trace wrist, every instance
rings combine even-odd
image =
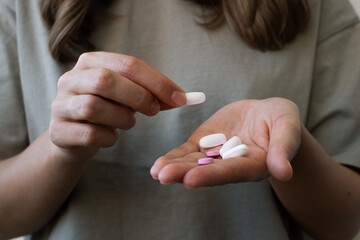
[[[58,163],[63,164],[82,167],[90,158],[96,154],[97,150],[97,149],[92,148],[78,147],[66,148],[62,148],[53,143],[50,138],[48,130],[47,129],[45,133],[44,134],[47,139],[47,146],[49,155],[48,159],[50,159]]]

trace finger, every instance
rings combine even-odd
[[[116,130],[112,128],[108,128],[93,124],[86,123],[70,122],[51,122],[49,130],[51,139],[54,144],[62,148],[81,147],[109,147],[113,145],[116,141],[118,137]]]
[[[124,106],[120,106],[111,102],[105,100],[100,97],[93,95],[75,95],[69,98],[68,98],[63,101],[54,101],[53,106],[53,114],[57,117],[63,119],[74,121],[84,121],[121,129],[127,130],[135,126],[136,121],[134,115],[134,111]]]
[[[74,69],[107,68],[126,77],[132,81],[142,86],[148,90],[153,94],[161,101],[170,106],[175,107],[182,106],[186,102],[184,91],[171,80],[140,59],[134,57],[116,53],[97,52],[87,53],[81,55]]]
[[[97,95],[115,102],[128,106],[133,109],[147,115],[155,115],[160,110],[160,106],[157,100],[149,91],[126,78],[107,69],[87,69],[89,70],[77,71],[72,71],[68,72],[61,77],[58,84],[58,88],[61,95],[70,91],[74,94],[88,94]]]
[[[267,166],[270,173],[275,179],[282,181],[287,181],[291,179],[293,173],[292,168],[290,162],[295,155],[299,146],[300,140],[300,131],[299,127],[300,125],[297,121],[287,120],[289,119],[284,119],[276,122],[271,130],[269,146],[267,155],[266,160]]]
[[[156,178],[157,179],[163,184],[167,184],[177,182],[182,182],[183,177],[190,169],[198,166],[198,162],[197,164],[198,159],[205,157],[206,156],[202,153],[198,152],[195,152],[181,158],[174,159],[170,159],[164,158],[162,160],[157,166],[161,166]]]
[[[172,150],[164,156],[157,159],[154,164],[150,170],[150,173],[154,179],[158,179],[158,175],[162,168],[167,165],[171,161],[175,159],[181,158],[185,156],[194,152],[199,152],[199,150],[196,145],[195,145],[190,142],[187,142],[182,145]]]
[[[266,168],[265,153],[262,149],[256,148],[251,148],[249,156],[245,157],[230,158],[225,160],[215,159],[213,164],[203,165],[198,165],[197,160],[205,156],[205,153],[195,152],[179,158],[163,157],[158,164],[162,165],[158,173],[157,178],[163,183],[183,182],[186,187],[190,188],[219,185],[224,184],[251,181],[257,181],[265,178],[269,174]],[[174,154],[177,154],[187,150],[174,149]]]
[[[258,161],[252,158],[244,157],[239,157],[235,158],[231,158],[224,160],[220,160],[216,161],[212,164],[200,166],[191,169],[187,172],[183,178],[183,183],[186,187],[191,188],[211,186],[221,185],[231,183],[245,182],[252,181],[256,181],[265,177],[267,173],[265,163],[261,161]]]

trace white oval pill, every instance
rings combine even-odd
[[[222,144],[226,141],[226,137],[225,135],[221,133],[216,133],[218,134],[214,134],[208,135],[200,139],[199,144],[201,148],[208,148],[217,146]]]
[[[247,154],[249,150],[247,145],[243,144],[236,146],[227,151],[223,154],[223,159],[231,158],[234,157],[238,157],[243,156]]]
[[[220,150],[220,154],[222,157],[224,153],[230,149],[241,144],[242,143],[240,138],[237,136],[235,136],[231,138],[227,141],[226,141]]]
[[[185,93],[186,99],[186,105],[193,105],[203,103],[206,99],[205,94],[202,92],[188,92],[190,93]]]

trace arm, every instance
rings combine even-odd
[[[311,234],[317,239],[349,239],[360,229],[360,182],[359,171],[345,167],[350,166],[359,167],[360,158],[359,151],[360,147],[359,130],[359,104],[360,100],[358,90],[360,86],[359,82],[360,70],[359,46],[360,35],[359,20],[347,0],[335,6],[333,3],[324,1],[321,19],[319,42],[317,48],[313,83],[306,123],[306,128],[302,126],[302,139],[300,148],[298,153],[292,162],[294,177],[288,182],[282,183],[270,177],[270,182],[284,205],[292,216]],[[338,16],[335,21],[333,16]]]
[[[80,176],[85,160],[72,161],[61,156],[58,151],[56,146],[50,141],[48,131],[47,131],[39,137],[24,151],[18,155],[6,160],[0,161],[0,239],[6,239],[17,236],[28,234],[37,230],[47,223],[56,212],[68,196],[76,184]]]
[[[128,56],[112,53],[99,52],[82,54],[73,70],[64,74],[58,81],[58,94],[52,104],[51,120],[49,129],[39,137],[24,151],[18,155],[0,162],[0,239],[31,233],[39,229],[50,220],[71,192],[76,184],[86,161],[95,155],[100,148],[110,147],[116,142],[118,135],[117,129],[127,130],[135,125],[134,112],[139,112],[149,116],[153,116],[163,109],[178,107],[185,103],[185,97],[182,89],[173,82],[141,60]]]
[[[279,198],[289,213],[313,236],[317,239],[352,239],[359,229],[360,225],[360,175],[356,172],[334,161],[330,157],[316,140],[311,135],[302,125],[302,141],[298,153],[292,161],[293,171],[293,178],[287,182],[282,182],[270,177],[270,182]]]
[[[307,131],[300,121],[296,105],[285,99],[272,98],[263,100],[245,100],[229,104],[218,111],[199,127],[191,136],[187,142],[157,160],[151,170],[151,175],[162,183],[182,182],[185,186],[189,188],[219,185],[230,183],[257,181],[268,178],[280,199],[293,217],[313,236],[323,239],[349,239],[355,234],[359,227],[360,217],[360,178],[358,174],[333,161],[320,145]],[[235,157],[224,160],[216,159],[213,164],[202,166],[197,165],[197,159],[206,156],[198,143],[200,138],[209,134],[222,132],[228,136],[239,136],[242,141],[249,146],[249,153],[242,157]],[[289,161],[293,164],[291,168]]]

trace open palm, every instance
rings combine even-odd
[[[250,181],[259,181],[271,175],[279,180],[285,181],[290,179],[292,175],[292,170],[289,163],[296,153],[300,143],[300,133],[301,125],[297,106],[292,102],[288,100],[279,98],[271,98],[263,100],[245,100],[232,103],[222,108],[201,125],[190,137],[184,144],[172,150],[164,156],[157,159],[152,168],[151,173],[154,178],[165,184],[177,182],[181,182],[187,187],[191,188],[195,187],[219,185],[223,184]],[[228,139],[234,136],[238,136],[249,148],[249,153],[242,157],[236,157],[223,160],[220,157],[215,160],[213,164],[205,165],[198,165],[197,160],[205,156],[205,150],[200,148],[198,143],[201,138],[212,133],[224,133]]]

